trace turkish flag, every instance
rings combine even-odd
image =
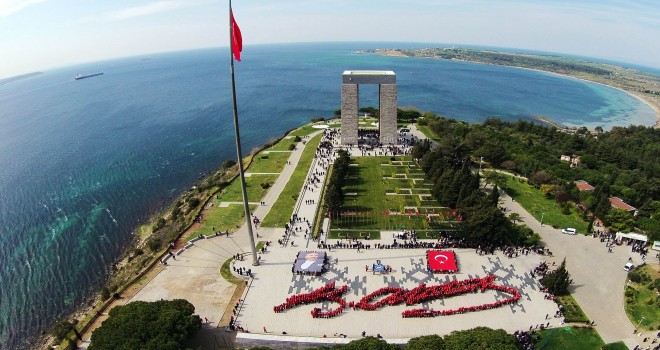
[[[241,61],[240,55],[242,51],[242,37],[240,29],[235,20],[233,15],[233,11],[230,10],[230,15],[231,37],[231,41],[232,53],[234,57],[237,61]]]
[[[454,252],[450,251],[439,251],[431,250],[427,252],[427,258],[429,266],[432,271],[457,271],[457,267],[456,258]]]

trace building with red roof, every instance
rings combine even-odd
[[[577,188],[581,191],[593,191],[594,189],[594,187],[592,186],[587,182],[583,180],[574,181]]]
[[[612,206],[612,207],[625,210],[629,212],[630,214],[635,215],[637,210],[638,209],[624,202],[621,198],[617,197],[610,197],[609,200]]]

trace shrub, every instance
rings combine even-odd
[[[236,165],[236,161],[235,161],[232,159],[228,159],[223,162],[221,166],[221,169],[225,170],[230,168],[235,165]]]
[[[190,211],[196,208],[200,203],[200,202],[199,198],[195,197],[193,197],[188,200],[188,211]]]
[[[162,243],[161,239],[157,237],[154,238],[148,241],[147,245],[149,249],[153,252],[157,252],[160,248]]]
[[[108,287],[106,286],[104,286],[101,291],[101,298],[105,300],[109,298],[111,293]]]
[[[58,322],[53,328],[52,332],[52,334],[56,339],[59,343],[60,342],[66,338],[68,334],[73,328],[76,324],[67,320],[66,320]]]
[[[265,182],[267,183],[261,183],[260,186],[262,189],[268,189],[271,185],[271,183]]]
[[[295,136],[293,140],[295,142],[300,142],[302,140],[300,136]]]
[[[638,283],[645,283],[650,281],[651,280],[649,275],[642,272],[642,271],[636,269],[632,271],[631,271],[629,275],[629,279],[633,282]]]
[[[166,225],[166,221],[164,218],[160,217],[156,220],[156,221],[154,225],[152,227],[152,233],[156,232]]]
[[[288,148],[291,152],[292,151],[296,149],[296,148],[295,144],[290,144]]]

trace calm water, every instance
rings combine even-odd
[[[226,48],[154,55],[147,61],[139,57],[109,61],[50,71],[40,76],[0,87],[0,349],[23,349],[58,317],[71,311],[106,281],[108,268],[131,240],[131,229],[225,159],[235,158]],[[355,49],[404,45],[364,44],[311,44],[247,47],[236,70],[243,143],[247,151],[316,116],[330,116],[340,105],[340,75],[345,69],[374,69],[393,70],[397,73],[399,104],[473,122],[495,115],[508,120],[543,115],[568,125],[603,126],[637,124],[651,125],[656,121],[652,110],[635,99],[615,89],[533,71],[466,63],[352,54]],[[361,87],[361,106],[373,105],[377,98],[377,87]],[[106,72],[103,76],[77,81],[72,79],[77,73]]]

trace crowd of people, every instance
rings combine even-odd
[[[346,306],[346,301],[340,297],[348,291],[348,287],[345,285],[338,289],[335,288],[335,283],[331,282],[320,288],[309,293],[297,294],[286,299],[285,303],[278,305],[273,308],[274,312],[279,313],[299,305],[311,304],[323,301],[330,301],[338,303],[339,307],[329,311],[323,311],[319,308],[314,308],[311,313],[312,317],[317,318],[330,318],[339,315]]]

